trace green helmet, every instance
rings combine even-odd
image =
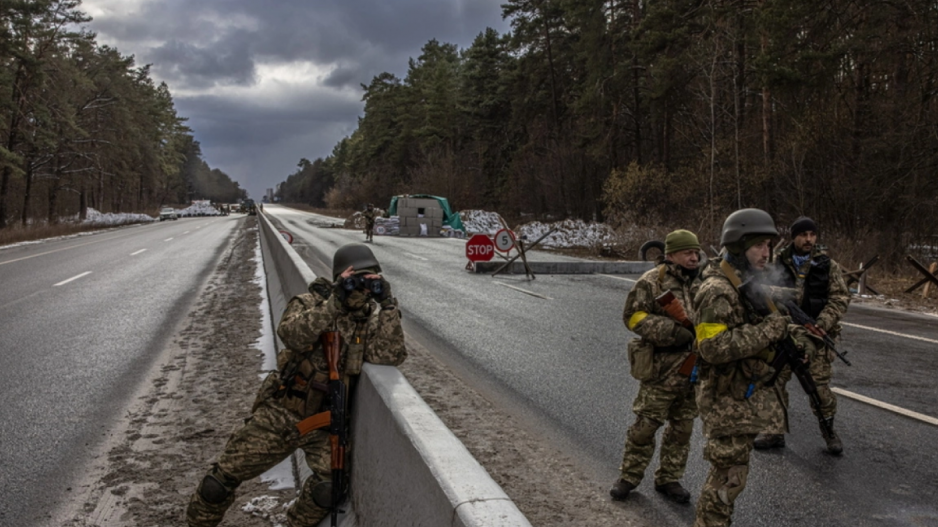
[[[753,239],[753,235],[761,235],[769,237],[779,236],[774,221],[768,213],[760,209],[750,208],[736,211],[726,218],[723,226],[721,238],[721,245],[732,251],[744,246],[746,241]]]
[[[339,275],[351,266],[356,270],[367,269],[373,269],[377,273],[381,273],[381,268],[370,248],[363,244],[359,243],[349,243],[339,248],[335,253],[333,260],[333,280],[337,279]]]

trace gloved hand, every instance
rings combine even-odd
[[[763,320],[759,325],[763,333],[770,342],[776,342],[784,338],[788,335],[788,326],[791,322],[789,318],[778,313],[772,313]]]
[[[675,325],[675,329],[673,330],[672,337],[674,341],[674,346],[679,347],[685,346],[689,344],[694,338],[694,334],[686,328],[680,325]]]
[[[396,301],[393,296],[391,291],[391,287],[388,281],[383,277],[380,278],[381,286],[381,293],[374,295],[375,300],[383,307],[388,307],[391,305],[396,305]]]

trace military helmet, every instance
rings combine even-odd
[[[333,260],[333,281],[350,266],[357,270],[368,268],[374,269],[376,273],[381,273],[381,267],[370,248],[363,244],[359,243],[349,243],[339,248],[335,253]]]
[[[724,223],[721,238],[721,245],[725,247],[742,242],[747,238],[751,239],[752,235],[779,236],[774,221],[768,213],[759,209],[749,208],[736,211],[728,216]]]

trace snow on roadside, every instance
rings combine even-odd
[[[609,225],[601,223],[587,223],[579,219],[569,219],[558,222],[550,223],[544,223],[537,221],[531,222],[518,227],[515,231],[518,236],[527,236],[527,240],[532,243],[548,232],[552,228],[558,229],[539,243],[541,246],[555,248],[592,247],[605,243],[612,243],[616,238],[616,233]]]
[[[155,221],[158,219],[145,214],[127,213],[102,213],[92,208],[88,208],[86,219],[81,223],[96,225],[121,225],[130,223],[149,222]],[[77,222],[77,215],[73,217]]]
[[[261,301],[259,307],[261,314],[261,336],[254,342],[254,347],[261,352],[261,372],[258,377],[263,380],[270,372],[277,369],[276,352],[274,338],[274,332],[266,279],[266,275],[259,236],[258,236],[253,259],[255,263],[255,275],[253,280],[261,289]],[[268,483],[271,490],[289,489],[295,487],[295,480],[293,470],[292,457],[288,457],[261,475],[261,480]],[[259,227],[254,227],[250,230],[258,231]]]
[[[468,235],[479,233],[493,235],[499,230],[503,228],[502,222],[498,221],[500,217],[498,213],[481,210],[467,210],[458,212]]]

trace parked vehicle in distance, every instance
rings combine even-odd
[[[175,210],[169,206],[165,208],[161,209],[159,217],[160,221],[169,220],[177,220],[178,216]]]

